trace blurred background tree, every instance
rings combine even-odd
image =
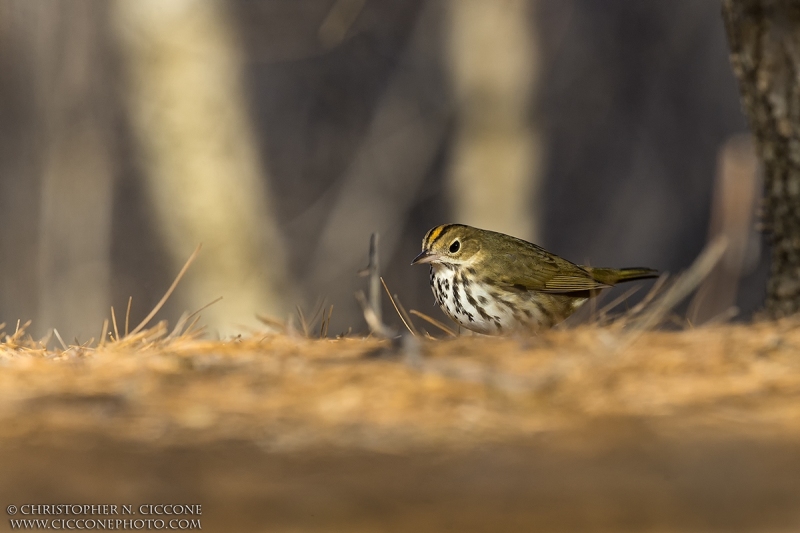
[[[110,306],[112,210],[113,184],[119,171],[119,129],[113,85],[115,79],[114,58],[110,45],[114,38],[105,22],[109,10],[104,3],[80,3],[3,2],[0,17],[0,50],[3,74],[0,84],[2,142],[0,146],[3,225],[2,234],[2,320],[13,323],[19,318],[59,327],[64,332],[78,332],[86,323],[101,324]]]
[[[113,4],[114,25],[127,76],[123,77],[125,101],[144,187],[172,270],[177,272],[199,242],[204,245],[204,254],[185,281],[183,304],[197,310],[220,295],[224,299],[204,311],[207,323],[223,333],[231,333],[232,325],[252,323],[254,310],[280,316],[287,311],[293,290],[286,273],[286,255],[275,217],[269,172],[259,152],[244,85],[243,54],[227,3],[214,0],[164,2],[160,0],[116,0]]]
[[[541,236],[539,220],[541,206],[537,204],[542,171],[542,157],[539,114],[531,111],[536,95],[540,65],[538,28],[532,8],[534,4],[526,0],[488,2],[481,0],[449,0],[444,31],[447,39],[445,61],[451,76],[456,113],[455,126],[447,172],[448,195],[452,200],[452,219],[478,227],[489,228],[533,241],[539,241]]]
[[[765,175],[764,213],[763,220],[769,235],[772,248],[771,272],[767,287],[766,313],[774,319],[800,312],[800,84],[797,79],[800,68],[800,4],[790,0],[723,0],[723,13],[731,50],[731,60],[742,95],[742,103],[754,135],[759,156],[764,165]]]
[[[734,303],[748,317],[762,302],[768,263],[751,225],[757,173],[740,134],[748,132],[739,105],[717,2],[608,0],[393,1],[387,0],[114,0],[68,0],[55,4],[41,0],[0,0],[0,257],[0,321],[35,318],[35,335],[57,326],[64,336],[96,337],[109,304],[123,310],[131,294],[134,322],[150,310],[196,243],[204,242],[204,252],[162,314],[169,319],[221,296],[225,299],[203,313],[206,324],[222,335],[253,323],[257,312],[284,318],[297,303],[309,310],[321,297],[335,305],[331,332],[365,328],[352,294],[364,283],[355,273],[366,264],[369,233],[381,232],[383,275],[405,304],[436,316],[425,271],[408,267],[427,228],[456,220],[526,236],[572,260],[612,266],[646,265],[675,272],[689,264],[713,233],[736,234],[739,244],[695,307],[698,317],[712,317]]]

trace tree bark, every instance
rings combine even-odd
[[[755,139],[758,153],[764,167],[764,207],[763,220],[772,248],[772,266],[767,288],[766,314],[773,319],[800,312],[800,82],[800,4],[791,0],[722,0],[722,12],[730,47],[732,68],[739,81],[742,103]]]

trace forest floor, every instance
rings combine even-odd
[[[393,340],[370,338],[311,339],[283,334],[267,334],[221,342],[184,334],[170,337],[164,324],[101,346],[46,349],[16,333],[0,345],[0,496],[3,506],[26,503],[202,504],[202,529],[216,531],[800,531],[800,321],[786,321],[745,325],[720,325],[676,331],[640,331],[617,327],[581,326],[524,339],[470,337],[436,340],[409,336]]]

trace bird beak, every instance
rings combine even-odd
[[[439,260],[441,257],[439,254],[433,253],[428,250],[423,250],[419,255],[415,257],[411,263],[411,265],[421,264],[426,263],[431,263]]]

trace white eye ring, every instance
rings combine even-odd
[[[457,238],[451,244],[449,248],[450,253],[456,253],[459,251],[460,247],[460,242]]]

